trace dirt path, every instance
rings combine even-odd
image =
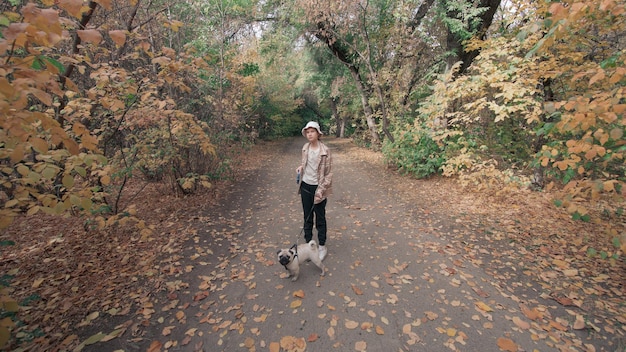
[[[446,214],[430,207],[438,200],[413,198],[398,190],[379,168],[359,158],[350,142],[332,139],[327,141],[334,154],[334,193],[327,206],[329,229],[327,275],[320,278],[318,269],[311,263],[303,264],[299,281],[291,282],[275,256],[277,249],[301,242],[302,210],[296,191],[294,170],[299,160],[299,150],[305,139],[295,138],[270,145],[281,150],[271,150],[263,168],[253,170],[235,184],[221,206],[201,210],[188,230],[194,234],[172,267],[171,280],[163,283],[169,292],[156,292],[152,300],[139,309],[140,315],[122,336],[84,347],[86,351],[136,350],[141,351],[280,351],[393,351],[553,351],[616,350],[612,340],[571,329],[572,316],[541,295],[543,289],[535,282],[505,273],[521,271],[522,264],[479,248],[471,237],[461,238],[455,235],[471,227],[459,218],[446,218]]]

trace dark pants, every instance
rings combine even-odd
[[[314,205],[314,197],[317,185],[311,185],[301,182],[301,197],[304,215],[304,224],[303,228],[305,240],[307,243],[312,240],[313,234],[313,224],[315,219],[315,227],[317,230],[319,245],[325,245],[327,234],[327,228],[325,210],[327,199],[325,199],[320,203]]]

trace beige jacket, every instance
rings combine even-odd
[[[317,172],[318,172],[318,187],[317,187],[314,199],[314,204],[318,204],[332,194],[332,159],[330,149],[325,144],[318,140],[320,147],[320,160]],[[303,147],[302,152],[302,160],[301,162],[302,170],[305,170],[308,158],[308,154],[310,146],[310,143],[306,143]],[[298,189],[298,194],[300,194],[300,183]],[[302,177],[299,182],[302,183]]]

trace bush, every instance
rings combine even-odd
[[[431,137],[427,130],[421,129],[410,128],[406,131],[401,132],[396,137],[394,142],[386,141],[383,147],[383,151],[386,161],[397,166],[400,171],[406,174],[410,174],[418,178],[425,178],[441,172],[441,167],[445,161],[445,157],[442,149]]]

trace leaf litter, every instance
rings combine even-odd
[[[589,255],[590,248],[611,251],[602,242],[604,228],[599,224],[576,223],[551,206],[545,195],[528,193],[507,199],[461,191],[449,180],[411,181],[387,171],[381,187],[393,188],[400,199],[416,204],[411,221],[393,213],[393,208],[354,205],[352,223],[359,228],[383,225],[378,219],[363,217],[361,213],[381,210],[397,222],[384,231],[416,227],[420,233],[437,236],[437,241],[414,240],[403,246],[417,254],[410,260],[393,259],[382,271],[357,274],[366,268],[362,259],[352,260],[351,270],[360,278],[348,281],[345,290],[335,286],[323,298],[308,302],[309,294],[281,280],[285,273],[278,270],[274,279],[257,282],[257,271],[280,268],[271,255],[275,245],[261,240],[244,241],[244,228],[254,215],[233,210],[218,217],[184,211],[210,202],[218,206],[220,197],[212,193],[209,200],[167,199],[161,209],[150,209],[154,204],[143,204],[155,231],[153,237],[142,239],[123,227],[109,233],[87,235],[79,224],[50,218],[18,221],[12,231],[2,234],[3,238],[25,237],[2,262],[2,267],[18,271],[11,284],[13,296],[24,299],[35,293],[47,300],[34,300],[24,317],[24,332],[46,315],[45,333],[35,341],[51,348],[82,350],[115,339],[146,346],[146,350],[160,351],[183,346],[202,351],[209,335],[216,336],[216,345],[223,347],[238,340],[237,348],[250,350],[299,351],[328,339],[335,348],[343,347],[359,351],[373,348],[369,339],[357,339],[351,347],[342,342],[352,330],[378,336],[403,335],[400,351],[430,340],[430,330],[446,337],[441,340],[444,349],[460,350],[474,338],[477,325],[485,330],[494,329],[495,318],[512,321],[512,333],[498,337],[496,345],[502,351],[521,351],[520,332],[550,348],[580,351],[610,350],[624,342],[626,319],[624,303],[624,259],[612,261]],[[416,294],[446,282],[449,288],[438,288],[431,307],[405,310],[407,293]],[[286,327],[276,323],[278,316],[299,315],[313,310],[316,322],[301,320],[299,334],[275,335]],[[341,145],[346,157],[368,162],[373,173],[384,168],[378,153]],[[260,286],[269,286],[276,292],[286,293],[282,310],[258,302]],[[380,236],[372,246],[381,253],[392,251],[400,244]],[[273,222],[288,223],[290,214],[275,214],[276,218],[258,221],[259,232]],[[267,156],[259,151],[248,155],[246,171]],[[473,312],[457,323],[450,315],[456,310],[472,308]],[[482,267],[493,280],[476,279],[470,271]],[[36,255],[45,266],[23,260]],[[518,302],[517,306],[501,306],[502,299]],[[203,237],[210,236],[215,246],[207,248]],[[185,239],[193,238],[194,245],[185,249]],[[340,228],[349,239],[349,225]],[[163,196],[155,189],[149,199]],[[324,287],[323,279],[314,283],[317,288]],[[160,337],[149,333],[158,326]],[[276,333],[267,335],[268,328]]]

